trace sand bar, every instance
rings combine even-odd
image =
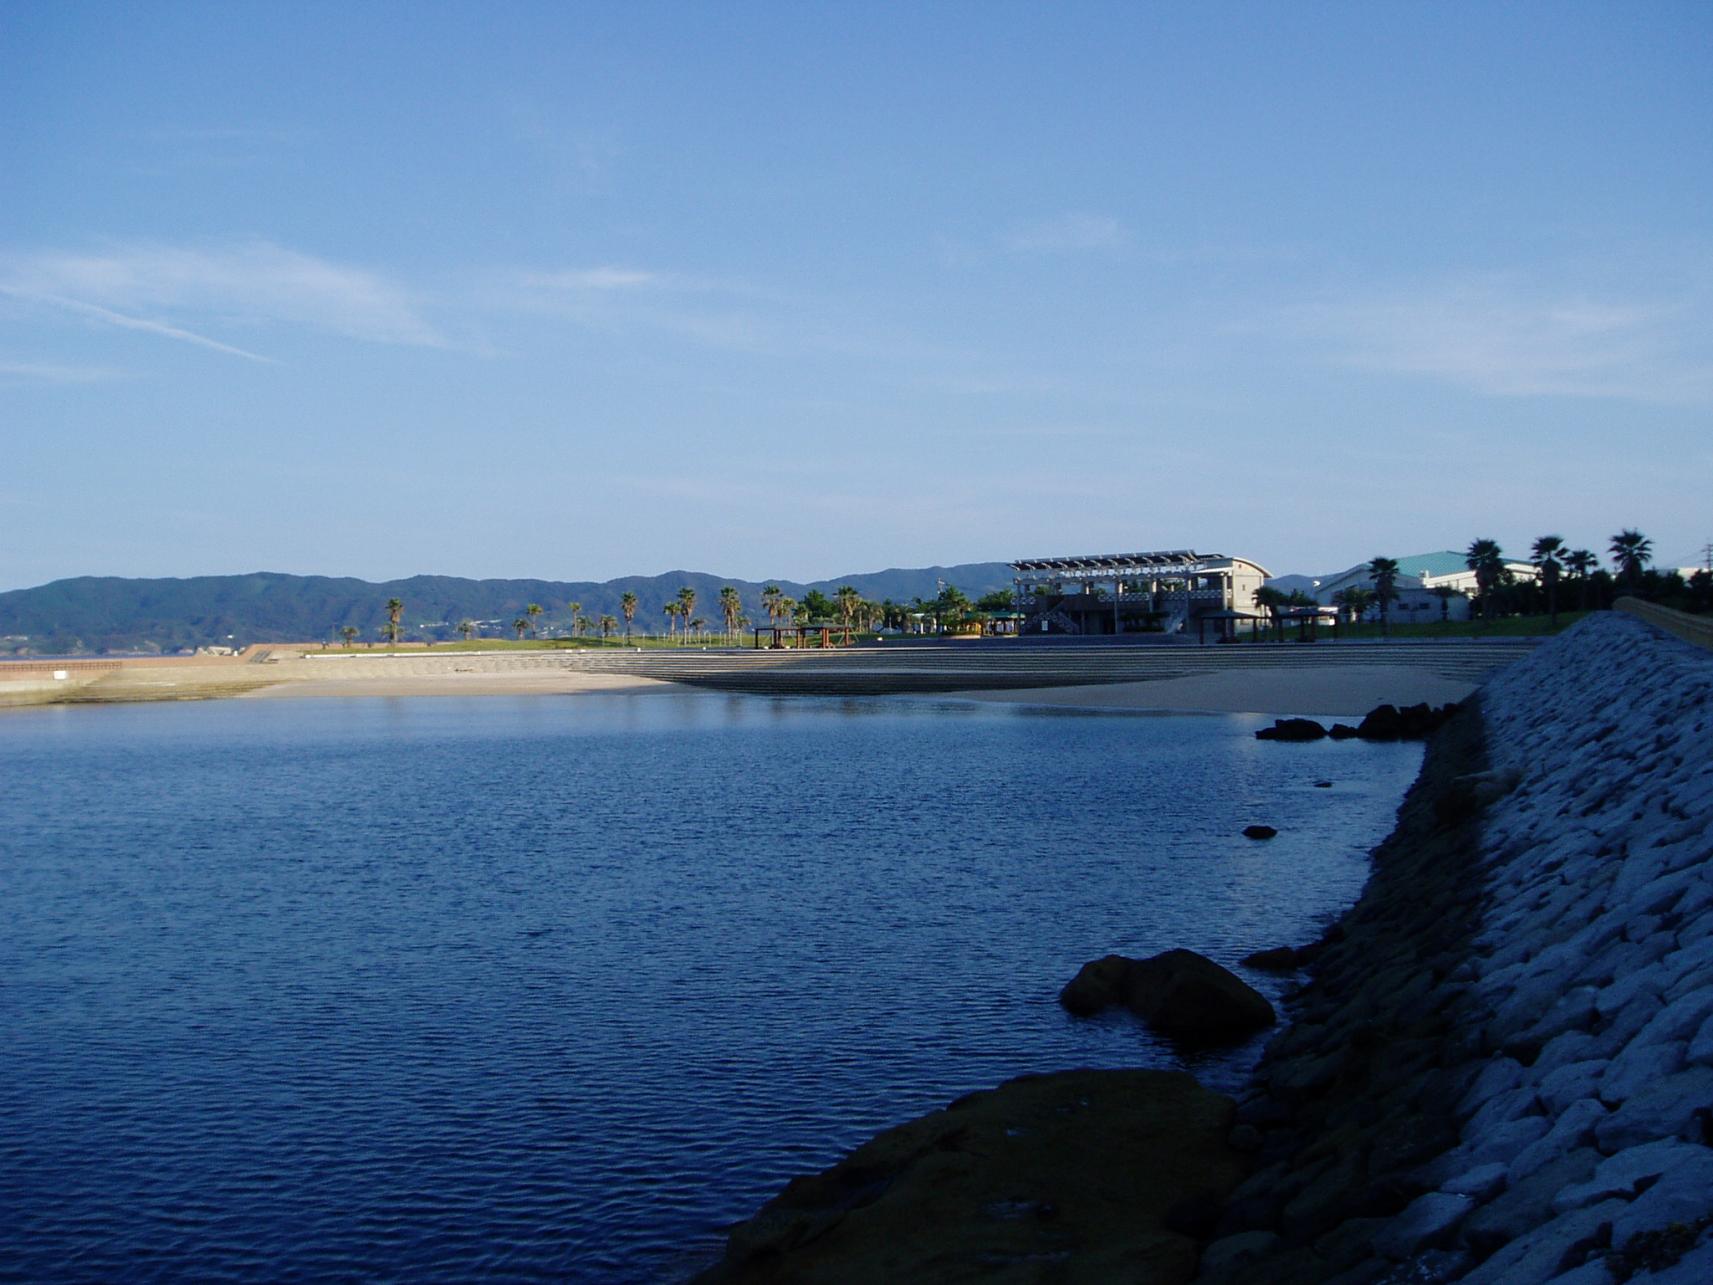
[[[1475,684],[1402,665],[1351,665],[1311,669],[1256,667],[1148,681],[958,693],[936,698],[1091,709],[1191,712],[1242,712],[1272,715],[1322,715],[1359,716],[1384,703],[1402,706],[1425,702],[1436,705],[1462,700],[1475,690]]]
[[[658,690],[671,687],[670,683],[634,675],[580,672],[571,670],[490,672],[468,670],[431,673],[292,678],[245,694],[255,699],[354,697],[533,695],[573,694],[595,692]]]

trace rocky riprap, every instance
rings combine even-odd
[[[1228,1201],[1201,1265],[1202,1281],[1278,1284],[1461,1281],[1510,1285],[1713,1280],[1713,801],[1713,657],[1619,614],[1594,616],[1489,682],[1474,710],[1450,722],[1436,740],[1359,904],[1306,955],[1314,975],[1292,1004],[1293,1025],[1271,1043],[1232,1140],[1255,1154],[1256,1170]]]

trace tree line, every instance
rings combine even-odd
[[[1563,591],[1579,611],[1609,608],[1617,597],[1629,595],[1698,613],[1713,610],[1713,574],[1703,568],[1686,580],[1675,571],[1661,573],[1651,569],[1653,543],[1637,529],[1624,528],[1610,538],[1607,550],[1612,565],[1609,571],[1591,549],[1571,547],[1560,534],[1544,535],[1534,540],[1527,560],[1535,574],[1519,577],[1496,539],[1478,537],[1465,552],[1465,564],[1477,584],[1471,607],[1485,622],[1504,615],[1547,614],[1556,627]],[[1333,604],[1355,622],[1376,606],[1383,633],[1389,631],[1391,605],[1398,597],[1399,562],[1395,559],[1376,555],[1366,566],[1370,585],[1353,585],[1334,595]],[[1311,603],[1300,591],[1288,596],[1264,587],[1255,599],[1275,617],[1298,598]],[[1439,598],[1441,621],[1448,619],[1451,602],[1467,596],[1463,590],[1442,584],[1427,590]]]
[[[903,604],[887,599],[877,602],[864,598],[853,585],[840,585],[831,596],[811,588],[800,600],[785,593],[776,583],[762,586],[759,605],[770,629],[817,625],[870,633],[881,628],[906,629],[913,619],[933,619],[936,632],[966,628],[991,613],[1011,610],[1013,596],[1009,590],[998,591],[973,602],[955,586],[946,585],[935,599],[915,598]],[[720,628],[714,632],[707,614],[698,614],[699,591],[687,584],[662,606],[666,639],[688,643],[716,638],[733,645],[754,622],[736,586],[721,586],[714,604]],[[543,628],[562,628],[564,637],[609,640],[619,634],[620,618],[605,613],[593,619],[583,613],[581,601],[569,600],[564,625],[553,626],[543,605],[531,602],[509,625],[518,640],[543,637]],[[404,602],[396,597],[386,600],[386,622],[379,630],[380,639],[395,646],[401,639]],[[639,604],[637,593],[626,591],[619,597],[624,639],[633,639]],[[461,639],[468,642],[482,630],[479,622],[463,618],[455,627]],[[337,631],[347,646],[354,644],[362,632],[349,624]]]

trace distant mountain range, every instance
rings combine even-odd
[[[330,639],[348,625],[372,641],[387,621],[386,602],[395,597],[404,602],[403,627],[407,637],[454,638],[459,620],[497,622],[484,632],[511,636],[509,626],[531,602],[543,606],[542,626],[568,626],[571,600],[593,622],[605,613],[621,619],[620,598],[627,590],[638,595],[637,631],[658,631],[664,624],[662,608],[686,585],[697,592],[696,614],[718,625],[718,593],[725,584],[738,589],[750,618],[765,618],[761,603],[762,583],[682,570],[655,576],[632,576],[599,583],[422,576],[376,583],[355,579],[263,573],[245,575],[147,579],[80,577],[0,594],[0,652],[45,654],[169,650],[198,646]],[[992,562],[854,574],[815,582],[771,581],[799,601],[813,588],[831,597],[841,585],[853,585],[866,600],[903,602],[936,596],[942,584],[954,585],[973,599],[1013,583],[1008,564]]]

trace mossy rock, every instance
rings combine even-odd
[[[1140,1285],[1168,1285],[1193,1279],[1200,1245],[1181,1228],[1186,1201],[1221,1201],[1245,1175],[1247,1160],[1227,1143],[1235,1104],[1182,1073],[1151,1071],[1073,1071],[1024,1077],[878,1135],[828,1171],[794,1181],[757,1216],[731,1230],[726,1259],[699,1279],[707,1285],[730,1283],[908,1281],[922,1285],[958,1281],[1136,1282]]]

